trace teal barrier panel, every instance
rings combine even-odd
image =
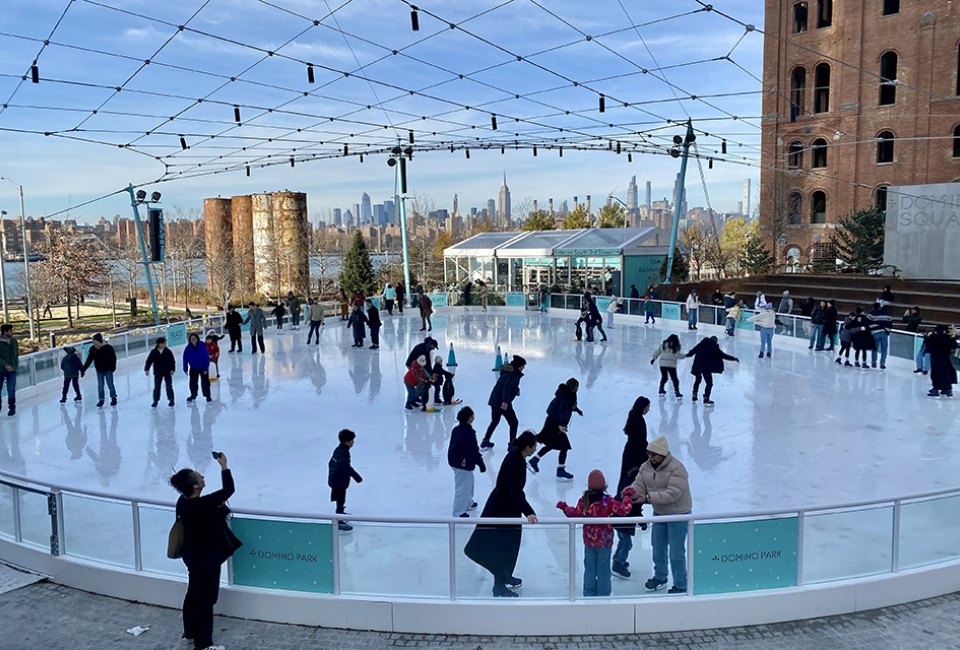
[[[235,310],[241,315],[242,320],[246,320],[248,315],[249,309],[245,308]],[[241,332],[249,332],[250,328],[250,324],[241,324]]]
[[[272,589],[322,593],[333,593],[333,564],[331,523],[302,523],[233,517],[230,528],[244,544],[232,558],[233,584]]]
[[[752,312],[743,310],[737,323],[737,329],[740,329],[753,331],[756,329],[754,323],[746,321],[747,319],[752,317],[756,312]]]
[[[185,323],[178,323],[167,326],[166,333],[167,343],[168,347],[173,347],[186,344],[187,340],[187,329]]]
[[[663,303],[662,306],[662,318],[666,320],[681,320],[681,308],[679,304]]]
[[[430,298],[432,302],[434,307],[448,307],[448,297],[446,293],[427,293],[428,297]]]
[[[694,561],[694,575],[693,586],[695,595],[752,591],[796,586],[798,567],[797,553],[799,526],[797,517],[716,523],[698,523],[694,525],[693,543]]]
[[[605,314],[609,306],[612,301],[612,298],[606,297],[597,297],[596,300],[597,309],[602,313],[600,314]]]
[[[507,292],[505,300],[505,306],[510,307],[517,307],[526,308],[526,294],[519,292]]]

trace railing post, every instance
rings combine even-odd
[[[20,506],[20,492],[19,488],[15,486],[11,486],[13,491],[12,494],[13,514],[14,532],[14,538],[17,543],[22,543],[21,511]]]
[[[50,550],[51,555],[58,556],[65,552],[65,548],[63,532],[62,499],[62,493],[58,490],[47,494],[48,513],[51,519]]]
[[[804,539],[805,515],[805,511],[798,511],[797,516],[798,529],[797,542],[797,586],[803,586],[804,557],[803,553]]]
[[[686,545],[687,583],[687,596],[693,596],[694,592],[694,519],[692,518],[687,521],[687,541]]]
[[[576,601],[576,525],[572,522],[568,522],[568,545],[569,549],[568,558],[568,571],[569,575],[568,582],[568,597],[570,601]]]
[[[137,501],[131,501],[131,505],[134,548],[134,566],[136,572],[142,572],[142,566],[141,533],[139,510],[139,505]]]
[[[449,600],[456,601],[456,531],[454,523],[448,521],[448,560],[449,582]]]
[[[900,564],[900,536],[901,514],[901,500],[897,499],[894,503],[892,529],[891,567],[891,572],[895,573],[899,572]]]
[[[36,386],[37,382],[36,359],[29,359],[30,381],[30,386]]]
[[[339,528],[337,519],[331,520],[332,540],[333,578],[333,595],[339,595],[341,591],[340,559],[339,536]]]

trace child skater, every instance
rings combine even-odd
[[[573,475],[564,470],[568,452],[572,447],[567,432],[568,426],[573,413],[584,414],[577,405],[578,379],[570,378],[564,384],[560,384],[555,392],[555,396],[548,406],[545,421],[541,431],[537,436],[537,441],[544,445],[536,455],[531,457],[528,468],[535,474],[539,472],[539,462],[550,450],[557,450],[559,454],[556,476],[558,481],[569,481],[573,479]]]
[[[645,316],[645,320],[644,324],[655,324],[656,322],[654,312],[654,306],[653,301],[649,293],[644,298],[643,305],[643,309]]]
[[[611,560],[613,541],[613,524],[587,524],[583,526],[584,558],[583,596],[588,597],[606,597],[611,595]],[[636,493],[632,487],[626,489],[620,501],[605,493],[607,486],[603,473],[597,468],[589,473],[587,489],[574,508],[561,500],[555,505],[568,517],[574,518],[587,517],[603,518],[627,515],[632,507],[631,497]]]
[[[68,346],[64,348],[65,355],[61,362],[61,369],[63,372],[63,380],[62,395],[60,403],[66,403],[68,391],[72,384],[75,395],[74,402],[82,402],[82,398],[79,386],[79,378],[82,370],[83,362],[76,353],[76,348]]]
[[[354,344],[350,347],[359,348],[363,348],[366,334],[365,326],[368,321],[367,317],[359,305],[354,305],[347,323],[347,327],[352,327],[353,331]]]
[[[352,467],[350,449],[355,445],[356,433],[344,428],[338,435],[339,444],[334,451],[328,465],[328,485],[331,489],[330,500],[336,503],[336,514],[345,514],[345,507],[346,491],[350,484],[351,479],[358,483],[362,483],[363,479]],[[338,520],[338,529],[342,532],[349,532],[353,531],[353,526],[342,520]]]
[[[449,406],[461,403],[462,400],[454,399],[455,387],[453,383],[454,374],[444,369],[441,356],[436,356],[431,377],[433,381],[434,389],[434,403],[441,403],[445,406]]]
[[[215,374],[209,378],[211,382],[217,381],[219,376],[219,368],[218,363],[220,352],[218,342],[225,337],[223,336],[219,336],[211,329],[209,329],[205,338],[205,342],[211,361],[215,368]]]
[[[413,410],[420,405],[425,411],[426,405],[426,390],[429,390],[429,385],[430,379],[425,368],[427,361],[425,355],[420,355],[414,362],[410,364],[409,368],[403,379],[407,392],[407,400],[405,406],[406,410]]]
[[[481,473],[485,473],[486,469],[478,444],[477,435],[472,425],[474,421],[474,411],[469,407],[463,407],[457,414],[458,425],[453,429],[448,449],[448,463],[454,472],[455,480],[455,492],[453,504],[453,517],[469,518],[468,512],[476,509],[478,505],[474,500],[474,469],[478,468]]]
[[[681,356],[681,345],[677,334],[670,334],[654,352],[650,361],[651,366],[659,359],[660,381],[658,395],[666,396],[665,388],[668,377],[674,388],[675,397],[679,399],[683,397],[679,389],[679,382],[677,372],[677,363]]]

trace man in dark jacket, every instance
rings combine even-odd
[[[877,365],[878,352],[880,357],[880,369],[886,369],[886,361],[888,352],[889,338],[893,325],[893,321],[891,316],[887,312],[884,304],[877,302],[869,315],[870,329],[874,343],[874,347],[871,353],[871,367],[876,369]]]
[[[356,433],[347,429],[342,429],[338,435],[339,444],[334,451],[328,465],[328,485],[331,489],[330,500],[336,503],[336,514],[345,514],[345,505],[346,491],[350,484],[351,479],[360,484],[364,480],[352,467],[350,450],[355,443]],[[341,532],[349,532],[353,530],[352,526],[345,521],[340,520],[337,525]]]
[[[6,383],[8,406],[8,416],[15,416],[16,404],[16,381],[19,362],[19,349],[18,342],[13,335],[13,328],[11,324],[5,323],[0,328],[0,390]]]
[[[365,301],[366,307],[366,313],[371,339],[371,344],[370,349],[379,349],[379,331],[382,326],[382,322],[379,315],[379,311],[374,305],[372,300],[368,299]]]
[[[104,383],[108,387],[111,400],[110,405],[114,407],[117,403],[117,395],[114,383],[114,375],[117,365],[117,358],[115,350],[110,344],[105,342],[101,333],[96,333],[92,338],[92,344],[81,372],[82,377],[88,368],[93,364],[97,375],[98,398],[97,407],[103,407],[105,399]]]
[[[587,335],[586,342],[594,342],[593,333],[594,328],[598,329],[602,337],[601,342],[604,342],[608,340],[602,325],[603,320],[598,308],[597,308],[595,299],[591,297],[589,301],[588,309],[589,315],[587,322]]]
[[[231,344],[229,352],[232,353],[236,350],[238,352],[242,352],[242,339],[241,334],[243,318],[233,305],[229,305],[227,311],[225,322],[225,326],[229,335]]]
[[[430,336],[427,336],[422,343],[417,344],[411,351],[406,360],[404,366],[405,368],[409,368],[411,364],[415,362],[418,357],[424,356],[429,360],[431,357],[431,352],[439,348],[438,342]],[[429,363],[427,369],[429,375]]]
[[[953,352],[958,346],[957,341],[948,334],[946,326],[938,324],[933,332],[925,340],[925,346],[930,355],[930,373],[932,388],[928,393],[928,397],[953,397],[953,385],[957,383],[957,373],[951,359]]]
[[[469,517],[468,511],[477,508],[477,503],[473,501],[474,489],[474,469],[479,468],[481,473],[487,470],[478,446],[476,432],[472,426],[474,419],[474,411],[469,407],[463,407],[457,414],[458,425],[452,430],[447,456],[449,466],[453,469],[455,478],[455,493],[453,507],[453,516],[465,518]]]
[[[155,347],[148,355],[144,368],[145,374],[149,376],[152,366],[154,377],[154,383],[152,407],[156,407],[159,401],[161,385],[165,384],[167,397],[169,406],[174,406],[175,400],[172,381],[176,368],[176,362],[173,353],[167,346],[167,338],[159,337],[156,341]]]
[[[512,405],[513,401],[520,393],[519,385],[526,363],[525,359],[515,354],[510,364],[501,367],[499,377],[488,400],[488,404],[491,408],[491,420],[481,445],[481,449],[493,449],[494,443],[490,440],[502,417],[506,419],[509,425],[509,441],[511,449],[516,438],[519,424],[517,417]]]
[[[365,327],[368,320],[366,315],[363,311],[362,307],[354,305],[348,319],[347,326],[352,328],[354,343],[351,347],[359,348],[363,348],[363,341],[365,337]]]
[[[684,356],[687,357],[694,357],[691,373],[695,376],[692,401],[696,402],[701,381],[705,382],[705,389],[703,402],[705,406],[713,406],[714,402],[710,400],[713,384],[712,374],[721,374],[724,370],[724,360],[739,362],[738,358],[724,353],[720,348],[716,337],[712,336],[702,340]]]
[[[826,309],[824,310],[822,335],[817,348],[819,350],[833,351],[835,343],[834,339],[838,330],[838,312],[835,299],[828,300]],[[829,347],[824,347],[826,343],[829,343]]]

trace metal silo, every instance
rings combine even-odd
[[[236,272],[235,279],[236,287],[240,296],[254,292],[255,282],[255,269],[253,247],[252,197],[247,195],[231,197],[232,234],[233,242],[233,255]]]
[[[278,289],[277,282],[279,278],[277,248],[274,227],[273,202],[271,194],[255,194],[251,196],[252,202],[252,239],[255,276],[255,290],[269,298],[277,297]]]
[[[206,266],[206,289],[219,297],[233,291],[233,251],[231,205],[231,199],[215,198],[206,198],[203,205],[205,256]]]
[[[274,229],[278,252],[278,263],[281,293],[286,294],[289,290],[304,296],[308,293],[310,281],[309,270],[309,229],[306,194],[302,193],[284,191],[273,194],[273,207]]]

